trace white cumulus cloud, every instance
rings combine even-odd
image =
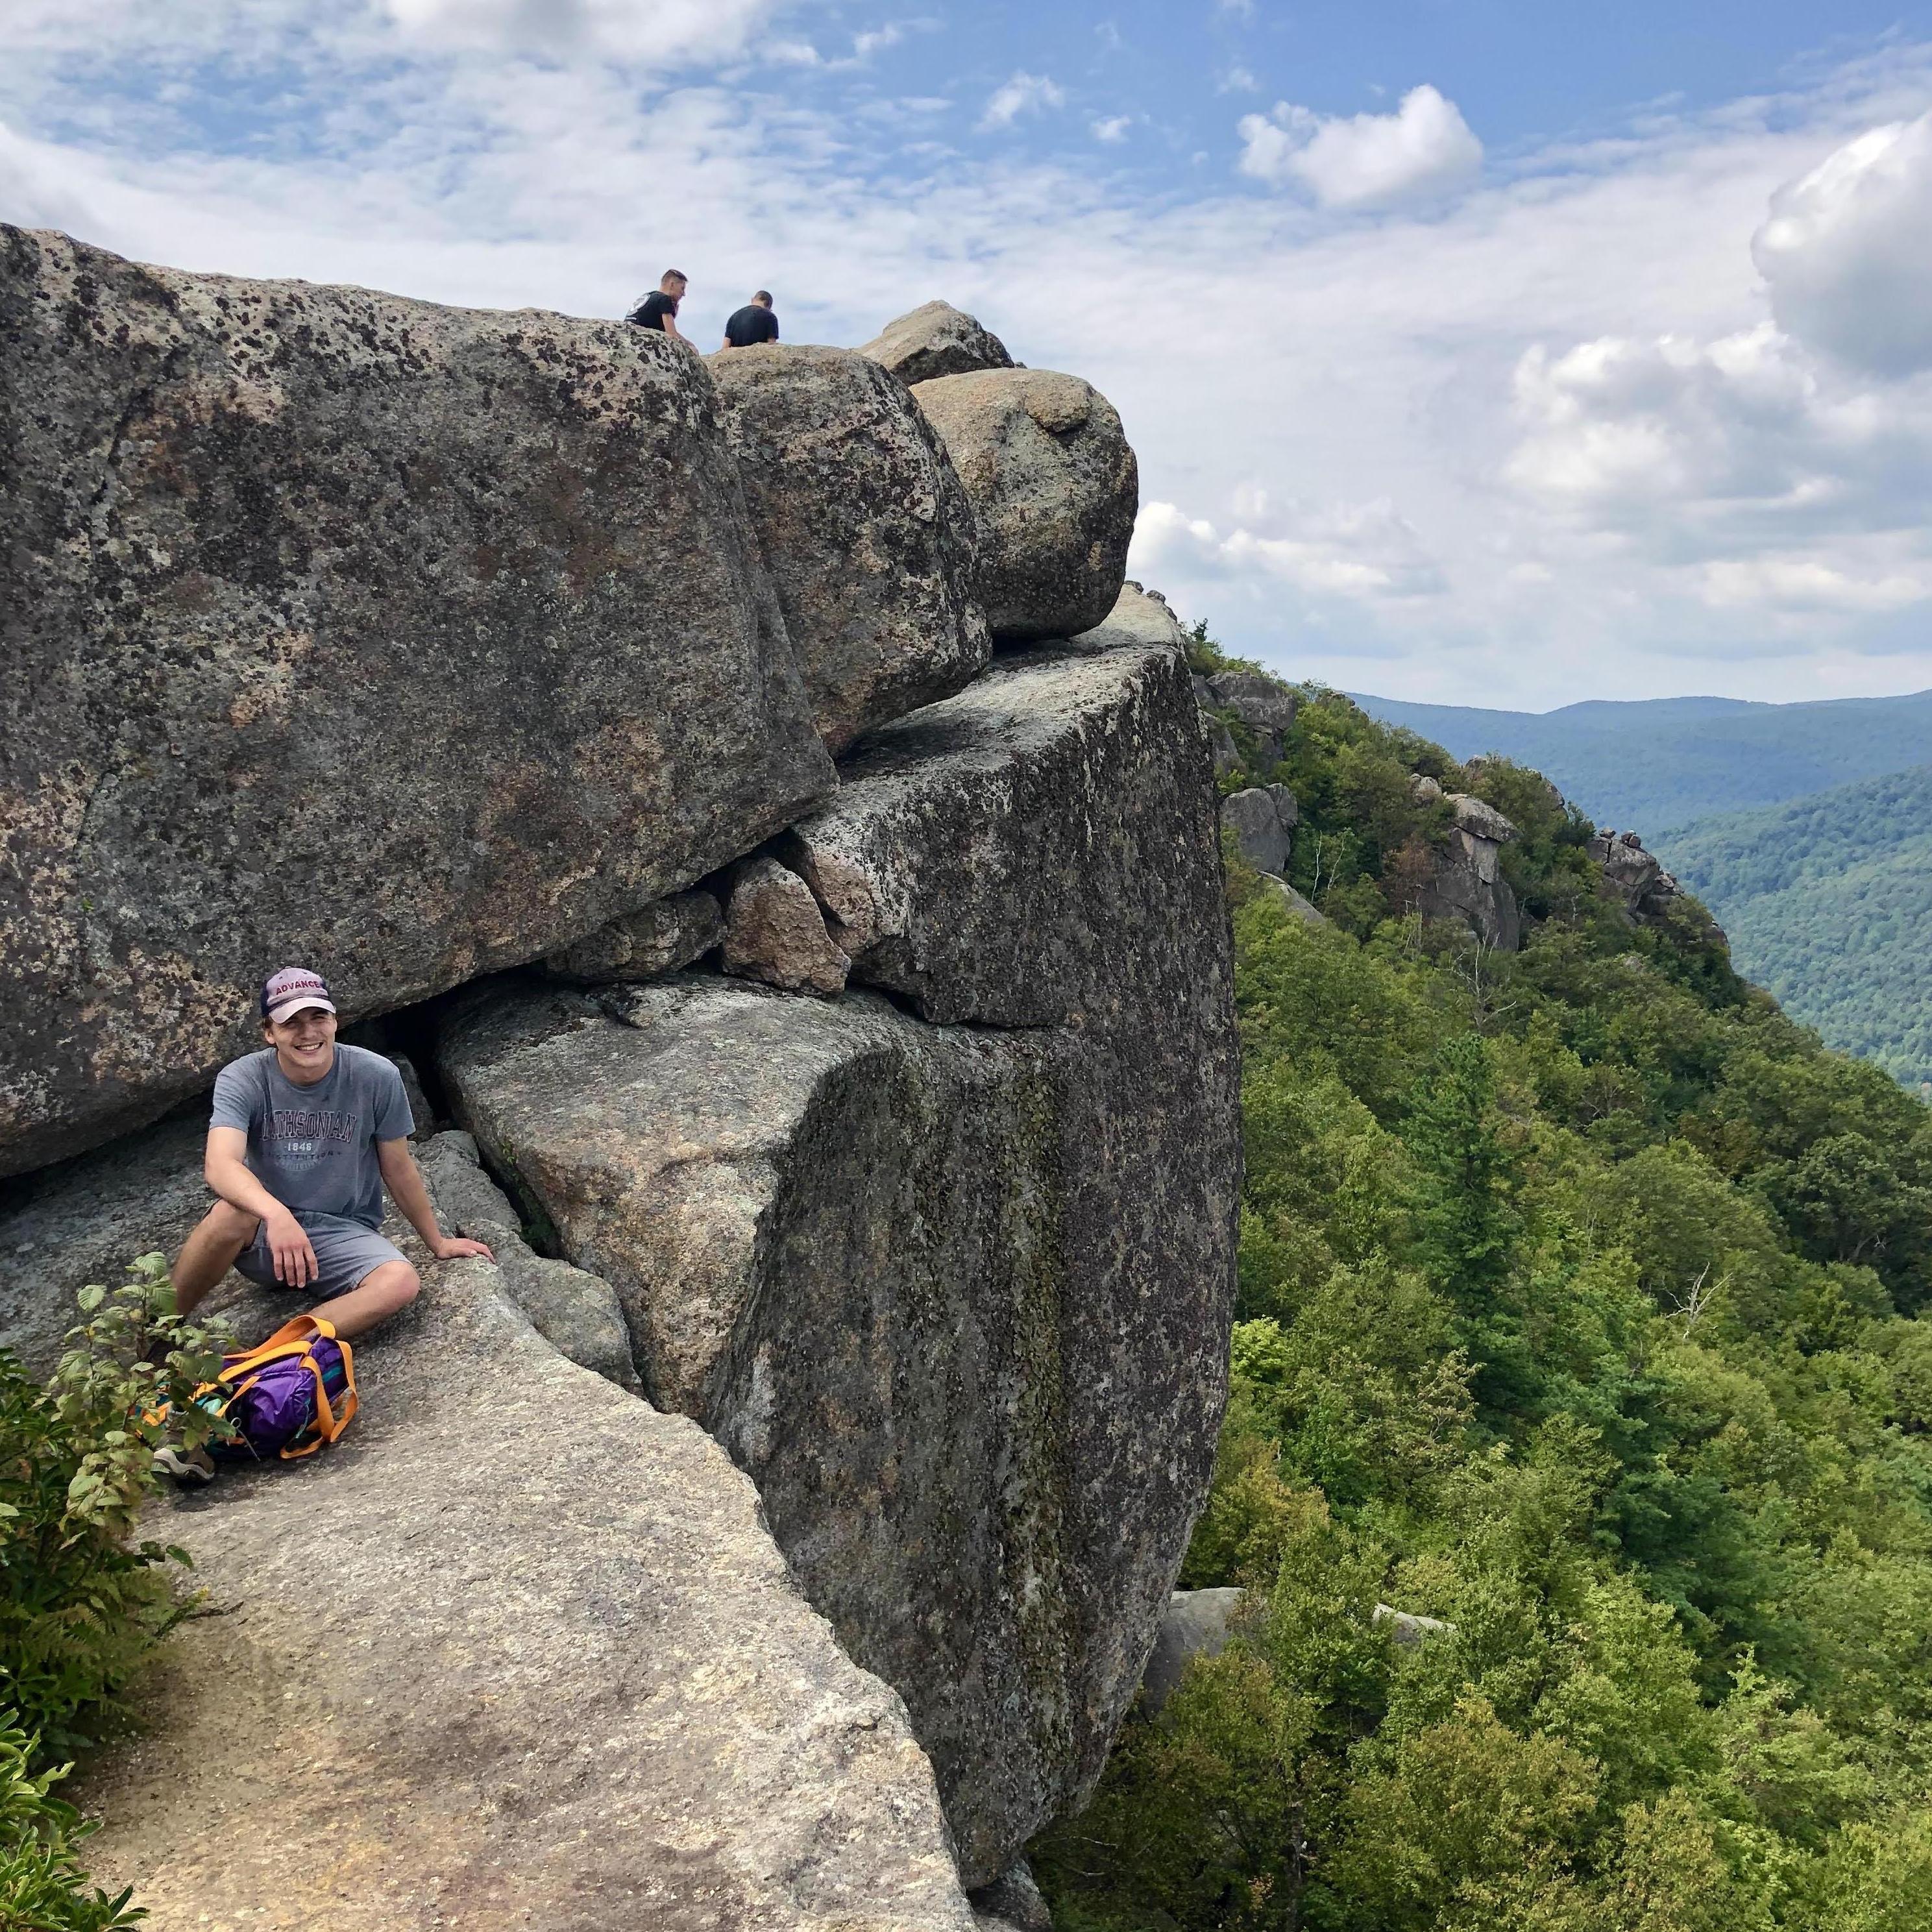
[[[989,97],[981,120],[982,128],[993,128],[1011,126],[1022,113],[1057,108],[1064,104],[1064,91],[1048,77],[1018,70]]]
[[[1313,506],[1293,500],[1276,504],[1266,490],[1250,483],[1236,490],[1232,506],[1234,520],[1226,530],[1160,500],[1142,505],[1137,521],[1130,567],[1155,580],[1184,584],[1221,578],[1274,580],[1318,598],[1405,598],[1429,595],[1444,587],[1442,573],[1414,529],[1388,500]]]
[[[1841,146],[1820,165],[1773,196],[1769,218],[1753,239],[1753,256],[1768,286],[1774,312],[1782,326],[1858,368],[1893,376],[1932,368],[1932,111],[1912,121],[1880,126]]]
[[[1483,147],[1456,106],[1432,86],[1423,85],[1406,94],[1394,114],[1330,117],[1282,102],[1268,115],[1244,116],[1237,125],[1244,146],[1238,165],[1242,172],[1274,185],[1297,182],[1310,190],[1323,206],[1340,208],[1367,208],[1441,193],[1474,176],[1483,161]]]
[[[1091,132],[1096,140],[1106,144],[1117,144],[1124,141],[1132,124],[1132,117],[1126,115],[1096,118],[1090,124]]]

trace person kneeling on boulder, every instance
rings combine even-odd
[[[312,971],[291,966],[271,974],[260,992],[264,1048],[224,1067],[215,1083],[203,1172],[219,1202],[189,1235],[172,1272],[177,1312],[187,1316],[232,1267],[258,1286],[309,1293],[341,1339],[359,1334],[412,1301],[421,1287],[416,1270],[380,1232],[384,1187],[435,1257],[493,1256],[484,1243],[443,1234],[408,1142],[415,1124],[398,1069],[382,1055],[337,1042],[337,1013],[326,982]],[[165,1446],[155,1454],[157,1466],[184,1480],[208,1480],[215,1472],[206,1451]]]

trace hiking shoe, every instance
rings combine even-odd
[[[202,1485],[214,1480],[218,1470],[206,1448],[188,1449],[177,1443],[166,1443],[153,1452],[151,1465],[157,1473],[164,1474],[184,1485]]]

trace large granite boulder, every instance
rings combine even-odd
[[[453,310],[352,289],[232,280],[140,266],[56,235],[0,228],[0,640],[10,676],[0,776],[0,1174],[44,1164],[160,1114],[255,1041],[254,991],[264,971],[293,959],[323,971],[348,1017],[382,1010],[562,946],[728,861],[798,814],[832,779],[700,360],[657,333],[542,314]]]
[[[652,1398],[701,1419],[758,1482],[776,1537],[855,1660],[899,1688],[933,1761],[968,1884],[992,1883],[1036,1830],[1089,1790],[1136,1686],[1205,1487],[1225,1388],[1238,1157],[1231,975],[1208,760],[1184,663],[1173,650],[1144,646],[1088,657],[1048,651],[1003,661],[966,692],[877,733],[847,765],[839,800],[784,842],[859,946],[854,970],[900,1000],[854,991],[834,1004],[696,976],[599,994],[485,989],[452,1012],[438,1059],[459,1116],[548,1216],[565,1255],[616,1288]]]
[[[1139,1709],[1143,1717],[1154,1717],[1183,1682],[1187,1664],[1194,1658],[1216,1656],[1227,1645],[1232,1624],[1247,1593],[1238,1586],[1173,1592],[1144,1674]]]
[[[1522,921],[1513,890],[1501,870],[1501,848],[1518,836],[1516,828],[1499,811],[1469,794],[1448,794],[1443,799],[1454,816],[1445,838],[1432,854],[1431,867],[1418,892],[1418,907],[1426,917],[1461,922],[1481,943],[1504,951],[1515,951],[1521,944]]]
[[[718,352],[710,359],[722,416],[822,736],[833,752],[842,751],[866,729],[956,691],[985,665],[992,647],[986,617],[974,592],[977,534],[974,512],[946,454],[904,388],[864,352],[774,344]]]
[[[858,351],[880,364],[908,386],[940,377],[983,370],[1011,368],[1013,361],[1003,343],[971,316],[940,299],[927,302],[889,322],[878,335]]]
[[[426,1287],[415,1306],[357,1351],[362,1413],[340,1445],[307,1462],[238,1472],[158,1506],[153,1531],[190,1550],[214,1614],[184,1622],[145,1691],[154,1721],[97,1765],[78,1796],[106,1823],[87,1847],[90,1869],[111,1888],[130,1882],[160,1928],[202,1924],[214,1899],[224,1922],[292,1932],[333,1918],[402,1932],[974,1932],[928,1767],[897,1696],[848,1659],[823,1618],[806,1604],[765,1526],[754,1488],[703,1432],[563,1359],[511,1305],[497,1268],[479,1261],[436,1263],[412,1246]]]
[[[1292,851],[1292,833],[1298,821],[1298,810],[1293,795],[1280,784],[1247,788],[1226,796],[1220,803],[1221,822],[1232,834],[1240,856],[1260,873],[1281,877],[1287,872]]]
[[[1103,623],[1119,598],[1138,506],[1138,467],[1115,410],[1093,386],[1075,376],[1041,370],[998,368],[920,382],[912,393],[943,441],[978,513],[981,538],[977,585],[996,639],[1019,641],[1082,634]]]

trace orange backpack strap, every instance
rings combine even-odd
[[[298,1356],[315,1382],[316,1413],[303,1438],[280,1450],[282,1460],[299,1460],[339,1439],[358,1411],[359,1398],[356,1390],[352,1352],[349,1343],[338,1337],[332,1324],[325,1318],[305,1314],[292,1318],[255,1348],[226,1358],[212,1387],[224,1389],[230,1403],[253,1384],[262,1366],[274,1360]],[[318,1338],[334,1341],[341,1356],[346,1382],[339,1409],[331,1404],[322,1371],[312,1352],[312,1343]]]

